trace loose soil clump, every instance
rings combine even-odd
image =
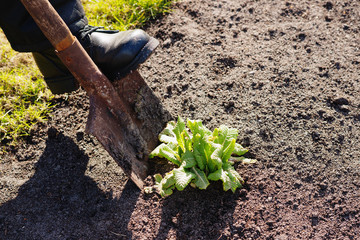
[[[214,183],[205,191],[189,187],[162,200],[157,194],[146,195],[129,180],[93,137],[86,135],[84,131],[89,106],[86,94],[81,90],[67,97],[61,95],[55,99],[58,105],[49,121],[38,128],[28,140],[0,160],[0,239],[360,239],[360,113],[359,47],[360,5],[359,1],[292,1],[184,0],[177,3],[173,12],[152,23],[146,31],[161,40],[161,46],[139,71],[172,115],[200,119],[211,130],[223,123],[240,130],[239,142],[250,149],[249,156],[257,159],[259,163],[252,165],[236,165],[236,170],[246,179],[246,186],[234,194],[222,191],[221,183]],[[148,185],[154,184],[150,176],[146,181]]]

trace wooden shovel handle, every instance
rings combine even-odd
[[[41,30],[57,51],[61,51],[67,48],[72,45],[75,40],[75,38],[65,23],[53,7],[48,0],[21,0],[21,1],[29,13],[37,24]]]

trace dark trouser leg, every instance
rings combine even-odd
[[[60,59],[56,55],[53,49],[49,49],[41,52],[33,52],[33,56],[37,65],[44,77],[45,82],[53,94],[61,94],[77,90],[79,86],[76,80],[73,76],[63,64]]]

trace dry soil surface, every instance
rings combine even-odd
[[[188,188],[163,200],[156,194],[146,195],[131,182],[93,137],[86,135],[84,131],[88,110],[88,99],[82,90],[68,97],[60,96],[55,100],[58,105],[49,121],[38,128],[28,140],[1,159],[0,168],[0,239],[277,239],[360,239],[360,79],[360,1],[292,1],[184,0],[177,3],[172,13],[152,23],[146,30],[161,41],[161,45],[154,54],[139,70],[172,115],[200,119],[211,129],[223,124],[240,129],[239,142],[250,149],[249,156],[259,159],[255,165],[236,165],[236,169],[246,180],[245,187],[235,193],[223,192],[220,184],[215,183],[205,191]]]

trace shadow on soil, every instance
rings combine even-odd
[[[69,138],[60,133],[55,128],[50,128],[45,149],[35,166],[35,174],[24,184],[20,188],[16,197],[0,206],[0,239],[129,239],[136,238],[134,231],[149,231],[153,233],[157,232],[156,236],[152,235],[152,239],[166,239],[174,237],[178,239],[188,239],[192,236],[204,236],[204,239],[222,239],[224,232],[242,231],[234,228],[234,224],[237,220],[232,218],[236,205],[237,200],[244,201],[246,197],[246,190],[238,191],[234,194],[230,192],[223,192],[221,183],[212,183],[206,191],[197,190],[189,187],[183,192],[175,191],[173,195],[159,202],[159,198],[153,195],[141,196],[139,190],[131,180],[127,182],[119,198],[114,198],[113,193],[102,191],[93,179],[85,175],[89,159],[87,155]],[[148,212],[152,220],[147,223],[142,221],[144,212]],[[156,218],[157,206],[161,206],[161,215]],[[129,228],[129,222],[136,224],[136,229]],[[143,210],[144,205],[149,206]],[[139,202],[140,206],[135,207]],[[144,200],[146,204],[141,204]],[[196,222],[197,226],[192,225]]]
[[[126,185],[119,199],[113,199],[112,193],[106,193],[99,189],[94,181],[89,177],[84,175],[88,164],[88,156],[84,154],[72,140],[53,128],[48,131],[49,138],[46,143],[46,148],[36,165],[36,172],[26,183],[21,186],[16,197],[0,207],[0,239],[108,239],[116,239],[123,238],[130,239],[132,235],[127,226],[140,193],[140,192],[130,180]]]
[[[222,185],[219,180],[218,182],[212,182],[206,191],[195,189],[188,187],[185,191],[181,192],[175,190],[174,194],[163,201],[162,208],[162,213],[160,227],[156,239],[160,240],[167,239],[190,239],[196,236],[202,236],[202,239],[225,239],[236,232],[241,234],[243,226],[234,224],[238,219],[233,219],[233,214],[238,203],[238,201],[243,202],[247,201],[246,195],[248,186],[241,190],[236,191],[234,195],[231,191],[225,192],[222,189]]]

